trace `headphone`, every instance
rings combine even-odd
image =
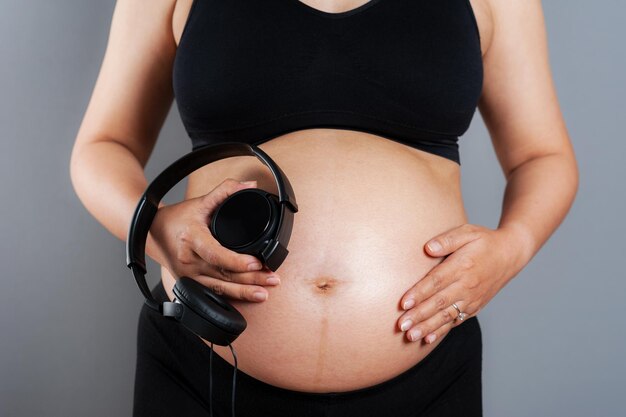
[[[247,323],[243,316],[222,297],[189,277],[179,277],[173,289],[175,300],[161,303],[154,299],[146,282],[145,247],[149,230],[158,210],[159,202],[177,183],[196,170],[215,161],[236,156],[255,156],[270,169],[277,184],[278,196],[257,188],[242,189],[232,194],[214,210],[209,228],[216,240],[223,246],[234,251],[255,256],[272,271],[277,270],[288,254],[287,246],[291,235],[294,214],[298,211],[294,193],[287,177],[277,164],[263,151],[256,146],[244,143],[229,142],[220,144],[204,146],[182,157],[169,166],[151,182],[137,204],[129,229],[126,246],[127,265],[131,270],[137,284],[145,298],[146,305],[166,317],[174,318],[194,333],[209,342],[224,346],[229,345],[245,330]]]

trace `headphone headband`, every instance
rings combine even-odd
[[[145,254],[145,247],[149,230],[156,215],[160,201],[176,184],[193,172],[206,165],[222,159],[238,156],[256,156],[271,172],[277,185],[279,203],[283,209],[280,214],[282,219],[285,206],[293,213],[298,211],[293,189],[287,177],[277,164],[263,151],[256,146],[245,143],[231,142],[205,146],[189,153],[175,161],[152,181],[140,199],[134,213],[128,234],[126,249],[127,266],[132,269],[133,275],[149,306],[160,311],[158,304],[153,298],[145,280],[146,269]]]

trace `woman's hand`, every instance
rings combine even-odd
[[[228,178],[207,194],[203,196],[159,208],[150,229],[150,233],[166,261],[164,266],[176,277],[187,276],[212,289],[215,293],[237,299],[251,301],[264,301],[269,293],[262,285],[276,285],[280,282],[278,274],[261,265],[260,261],[252,255],[240,254],[224,247],[214,238],[209,229],[212,213],[228,196],[242,189],[255,187],[257,181],[241,182]]]
[[[515,241],[515,236],[504,229],[492,229],[470,224],[465,224],[441,234],[430,240],[425,246],[426,252],[432,257],[448,256],[405,294],[401,300],[401,306],[406,312],[399,318],[398,325],[410,341],[416,341],[425,336],[426,343],[431,343],[448,330],[462,322],[456,319],[458,312],[451,304],[456,303],[460,311],[467,314],[466,319],[476,315],[517,272],[516,260],[520,257],[515,252],[520,246]]]

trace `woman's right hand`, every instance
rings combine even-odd
[[[206,195],[159,208],[150,229],[150,234],[165,258],[166,267],[175,277],[188,276],[221,295],[239,300],[260,302],[267,299],[268,293],[263,285],[277,285],[280,281],[278,274],[263,266],[257,258],[251,255],[238,253],[222,246],[212,235],[208,226],[214,211],[228,196],[242,189],[256,187],[256,181],[241,182],[228,178]],[[276,279],[267,281],[271,276]]]

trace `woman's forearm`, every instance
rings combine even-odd
[[[79,198],[86,208],[104,227],[121,240],[126,240],[130,222],[136,206],[147,185],[147,181],[144,174],[143,167],[130,150],[120,143],[110,140],[99,140],[86,143],[75,147],[72,153],[70,171],[72,183]],[[161,264],[163,259],[161,252],[149,235],[146,245],[146,254]]]
[[[510,243],[511,255],[516,257],[513,263],[516,275],[525,266],[543,245],[560,224],[571,207],[578,188],[578,170],[573,153],[559,153],[532,158],[519,166],[509,174],[504,194],[502,212],[498,229],[509,231],[511,238]]]

